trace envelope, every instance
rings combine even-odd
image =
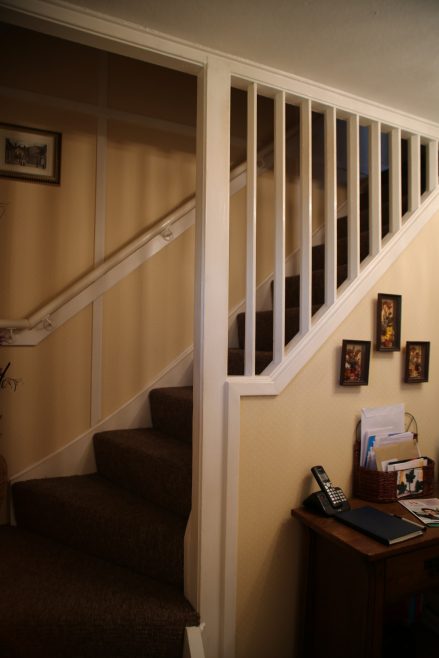
[[[415,459],[420,457],[417,441],[413,439],[409,439],[393,444],[387,444],[383,446],[375,448],[375,455],[378,472],[383,470],[382,462],[397,461]]]

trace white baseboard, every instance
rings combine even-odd
[[[202,638],[202,627],[198,626],[199,627],[186,627],[185,632],[184,646],[183,653],[183,658],[205,658],[204,648]]]

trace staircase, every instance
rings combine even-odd
[[[89,475],[24,481],[13,485],[12,494],[17,526],[0,526],[0,658],[178,658],[182,656],[185,627],[199,625],[198,615],[183,595],[183,540],[191,503],[191,450],[192,388],[176,391],[172,389],[154,390],[150,394],[153,428],[105,432],[94,435],[97,472]]]
[[[192,429],[193,387],[171,387],[151,390],[150,397],[152,429],[116,430],[94,434],[94,447],[97,471],[93,474],[18,482],[11,488],[17,527],[0,527],[0,657],[9,658],[89,658],[178,658],[182,655],[184,628],[199,624],[199,617],[183,595],[183,547],[185,530],[191,507]],[[261,311],[256,314],[256,371],[260,373],[272,361],[273,311]],[[300,276],[293,276],[286,279],[286,343],[299,331],[300,293]],[[324,303],[324,244],[313,247],[313,313]],[[242,312],[238,317],[239,347],[229,349],[229,375],[241,375],[244,368],[245,316]],[[347,278],[347,217],[338,220],[337,233],[338,286]],[[361,260],[369,254],[367,189],[361,199]],[[388,232],[385,176],[383,176],[383,236]]]
[[[260,374],[271,362],[273,357],[273,310],[256,311],[256,324],[255,369],[256,374]],[[289,343],[298,333],[300,328],[300,275],[286,276],[285,285],[285,344]],[[325,244],[319,244],[312,247],[312,313],[313,315],[325,304]],[[341,286],[348,276],[348,219],[346,215],[337,220],[337,287]],[[245,313],[239,313],[237,317],[238,333],[238,347],[228,349],[228,374],[238,376],[244,374],[245,332]],[[360,198],[360,261],[364,261],[369,254],[369,193],[366,179]],[[389,233],[389,187],[388,170],[381,174],[382,205],[382,238]],[[406,193],[401,200],[406,208]]]

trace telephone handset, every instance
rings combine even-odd
[[[304,501],[304,505],[326,515],[331,516],[343,511],[349,510],[350,506],[344,493],[339,487],[334,487],[323,467],[319,465],[311,468],[311,472],[318,483],[320,487],[321,491],[312,494]]]

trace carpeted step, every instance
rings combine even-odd
[[[228,353],[228,375],[235,376],[239,376],[244,374],[244,359],[245,353],[244,349],[238,348],[229,348]],[[260,374],[271,362],[273,358],[273,355],[271,351],[255,351],[255,370],[256,374]]]
[[[199,625],[198,616],[179,589],[147,578],[127,569],[113,565],[20,529],[2,525],[0,532],[0,658],[181,658],[185,626]]]
[[[12,489],[16,518],[19,526],[93,555],[133,569],[150,577],[174,584],[183,585],[183,545],[186,522],[185,518],[153,505],[139,496],[125,490],[97,474],[87,475],[24,481],[16,483]]]
[[[149,395],[152,422],[153,428],[165,434],[184,441],[191,442],[192,438],[193,393],[192,387],[173,387],[153,389]]]
[[[103,432],[95,434],[93,441],[97,469],[98,473],[126,489],[142,496],[151,502],[172,512],[188,517],[191,507],[191,487],[192,453],[191,444],[177,440],[150,429],[129,429]]]
[[[320,245],[316,245],[312,247],[312,270],[325,270],[325,253],[326,247],[325,243]],[[343,237],[338,239],[337,244],[337,266],[347,265],[347,237]]]
[[[287,308],[292,308],[300,305],[300,275],[286,276],[285,283],[285,304]],[[320,306],[324,304],[325,298],[325,273],[324,268],[320,270],[314,270],[312,274],[312,303],[316,306]],[[337,287],[347,278],[347,265],[340,265],[337,269]]]
[[[268,352],[272,351],[273,347],[273,311],[260,311],[256,312],[256,350]],[[300,325],[300,308],[285,308],[285,345],[298,333]],[[238,341],[241,349],[245,348],[245,313],[241,313],[237,315],[238,333]],[[315,304],[312,308],[313,315],[321,307]]]
[[[313,270],[322,270],[325,266],[325,244],[317,245],[312,247],[312,266]],[[347,265],[348,259],[348,237],[344,237],[337,240],[337,266]],[[369,231],[365,231],[360,234],[360,261],[364,260],[369,254]]]

